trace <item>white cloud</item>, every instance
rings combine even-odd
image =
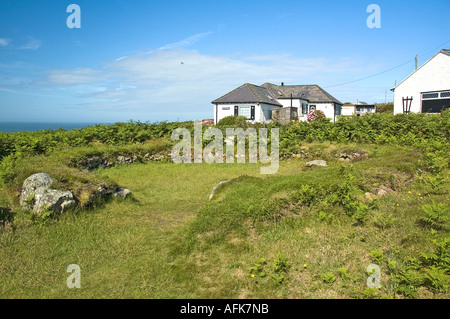
[[[45,79],[37,82],[37,84],[43,85],[62,86],[69,86],[83,84],[97,83],[107,79],[109,77],[108,73],[101,70],[96,70],[88,68],[78,68],[71,70],[61,70],[61,69],[46,71],[47,75]]]
[[[167,44],[157,49],[158,50],[170,50],[174,49],[181,48],[192,45],[208,35],[212,34],[212,32],[206,32],[202,33],[199,33],[192,36],[186,38],[180,41],[173,43]],[[147,53],[152,53],[155,51],[151,51]]]
[[[4,38],[0,38],[0,47],[4,47],[8,45],[9,45],[10,41],[9,39]]]
[[[134,54],[106,63],[99,69],[87,68],[48,70],[44,78],[33,84],[42,87],[64,88],[67,95],[86,101],[79,105],[80,109],[105,112],[140,113],[149,114],[148,119],[159,113],[175,114],[171,118],[177,118],[176,114],[192,114],[192,118],[211,117],[211,101],[247,82],[259,85],[265,82],[292,84],[318,84],[323,87],[337,83],[343,82],[342,76],[357,78],[363,73],[371,72],[375,65],[369,66],[366,62],[345,59],[309,58],[299,58],[288,54],[256,55],[245,57],[227,57],[202,54],[194,50],[173,49],[171,50],[157,50],[149,54]],[[335,98],[352,100],[352,96],[342,96],[341,92],[352,92],[350,87],[328,90]]]
[[[24,45],[20,47],[20,49],[29,50],[36,50],[40,47],[42,43],[41,41],[36,39],[32,37],[29,37],[27,43]]]

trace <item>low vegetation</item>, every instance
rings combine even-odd
[[[394,103],[392,102],[388,102],[390,103],[382,103],[376,104],[376,112],[379,113],[384,113],[393,114],[394,107]]]
[[[169,161],[136,161],[131,165],[123,164],[104,169],[87,170],[77,164],[92,156],[112,157],[125,154],[132,156],[167,153],[172,148],[171,131],[178,126],[193,129],[193,122],[152,124],[135,122],[101,125],[73,131],[44,131],[33,133],[0,133],[0,297],[7,298],[427,298],[448,298],[450,281],[449,184],[448,143],[450,123],[448,110],[440,115],[400,115],[378,114],[340,119],[336,124],[324,120],[307,123],[271,124],[264,127],[280,129],[280,168],[276,174],[268,176],[259,175],[262,164],[175,164]],[[115,199],[80,208],[44,222],[33,221],[30,214],[21,210],[18,204],[21,184],[26,177],[36,172],[46,172],[56,179],[56,188],[72,190],[80,199],[88,198],[91,191],[102,185],[120,185],[133,191],[133,198],[126,200]],[[77,263],[81,269],[81,289],[68,289],[66,267]],[[372,263],[380,268],[380,288],[367,287],[368,267]],[[327,160],[328,167],[306,167],[304,163],[313,159]],[[228,119],[216,127],[239,127],[242,123]],[[214,186],[224,180],[232,180],[219,187],[210,201],[209,196]]]

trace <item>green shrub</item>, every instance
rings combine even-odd
[[[439,240],[433,240],[434,248],[434,252],[422,253],[420,254],[421,264],[427,266],[434,266],[446,268],[447,270],[450,269],[450,239],[446,237]]]
[[[450,215],[446,205],[442,203],[436,203],[433,201],[432,205],[427,204],[422,206],[423,211],[425,212],[425,216],[420,217],[420,221],[424,224],[436,228],[445,228],[447,223],[450,218]]]
[[[283,254],[279,252],[277,258],[274,260],[272,270],[276,273],[280,273],[285,272],[288,270],[289,266],[288,262],[284,255]]]
[[[252,277],[258,276],[260,277],[264,277],[266,276],[266,272],[264,271],[264,267],[267,263],[266,259],[262,258],[261,258],[250,267],[249,266],[249,271]]]
[[[217,126],[230,126],[241,127],[243,128],[247,126],[247,122],[248,120],[246,117],[242,116],[229,116],[222,118],[217,124]]]
[[[430,267],[425,270],[424,280],[424,284],[429,287],[433,290],[437,292],[447,292],[449,289],[450,276],[448,274],[448,269],[444,269],[439,267],[433,266]]]
[[[383,252],[381,250],[377,249],[376,250],[372,250],[369,254],[370,257],[372,261],[378,264],[381,264],[383,262],[384,256]]]
[[[339,269],[338,267],[339,274],[342,279],[346,280],[350,279],[350,277],[348,273],[348,268],[344,267],[340,267]]]
[[[385,229],[391,227],[393,223],[395,220],[395,218],[393,218],[393,214],[388,214],[376,213],[373,218],[373,222],[375,225],[376,226],[381,229]]]
[[[293,193],[291,197],[294,202],[299,205],[304,205],[308,206],[312,205],[316,203],[321,199],[323,190],[319,187],[306,184],[305,185],[301,185],[300,189],[297,191]]]
[[[323,273],[321,276],[323,282],[330,285],[334,283],[336,280],[336,278],[334,274],[330,272],[325,272],[327,273]]]
[[[360,224],[364,224],[368,217],[369,212],[370,210],[369,206],[364,203],[360,202],[358,202],[354,207],[354,211],[351,217],[356,223]]]

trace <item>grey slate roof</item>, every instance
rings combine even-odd
[[[221,97],[211,102],[211,103],[215,104],[224,103],[263,103],[275,105],[282,106],[281,104],[277,102],[276,97],[271,94],[266,88],[247,83],[246,83],[241,86]]]
[[[290,98],[292,93],[293,98],[302,98],[307,100],[312,103],[331,103],[344,104],[317,85],[286,85],[280,86],[270,83],[265,83],[261,86],[266,88],[274,95],[279,99]]]
[[[446,49],[441,49],[440,52],[441,53],[445,54],[449,56],[450,56],[450,50]]]

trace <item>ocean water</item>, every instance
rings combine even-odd
[[[27,131],[32,132],[40,130],[56,130],[60,128],[67,130],[69,130],[77,128],[81,128],[98,124],[100,123],[75,122],[0,122],[0,132],[12,132]]]

